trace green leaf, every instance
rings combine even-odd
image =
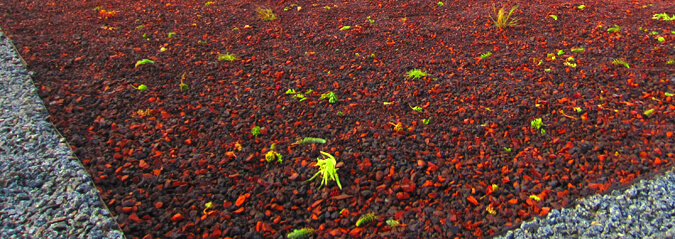
[[[293,229],[295,230],[287,235],[287,238],[292,239],[297,239],[306,238],[310,237],[315,230],[311,228],[304,228],[300,229]]]
[[[557,55],[561,55],[565,53],[564,52],[563,50],[558,50]]]
[[[367,225],[371,222],[376,218],[374,214],[375,213],[369,213],[367,214],[362,216],[357,220],[356,225],[358,227],[362,227]]]
[[[251,133],[254,137],[257,137],[260,133],[260,131],[261,127],[259,126],[254,126],[256,127],[252,128]]]
[[[583,10],[585,7],[585,5],[581,5],[577,7],[579,10]]]
[[[292,144],[304,144],[319,143],[323,144],[326,143],[326,140],[321,138],[319,138],[305,137],[304,139],[300,140],[299,140]]]
[[[664,95],[668,97],[675,96],[675,94],[667,92],[663,93],[666,94]]]
[[[143,84],[142,84],[138,86],[137,89],[142,92],[143,91],[147,90],[147,86]]]
[[[555,20],[557,20],[558,19],[556,15],[548,15]]]
[[[583,48],[571,48],[571,51],[574,52],[578,53],[582,53],[586,50]]]
[[[656,110],[652,109],[650,109],[643,112],[643,114],[647,116],[649,116]]]
[[[350,26],[344,26],[339,29],[340,31],[347,30],[348,30],[352,27]]]
[[[154,64],[155,62],[151,60],[147,59],[143,59],[138,61],[137,62],[135,65],[135,67],[138,67],[139,65],[148,64],[148,63],[150,64]]]

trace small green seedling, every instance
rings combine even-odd
[[[585,5],[581,5],[577,7],[577,9],[582,10],[585,8]]]
[[[318,138],[306,137],[293,143],[292,144],[292,145],[305,144],[319,143],[323,144],[326,143],[326,140],[321,138]]]
[[[341,31],[352,29],[351,28],[351,26],[344,26],[339,29]]]
[[[337,102],[338,98],[334,92],[330,91],[327,93],[325,93],[321,95],[320,100],[323,99],[328,99],[329,103],[333,104],[333,103]]]
[[[486,52],[488,53],[482,54],[481,53],[480,58],[483,59],[484,59],[491,56],[493,54],[490,52]]]
[[[607,31],[611,33],[615,33],[621,31],[621,27],[615,24],[614,26],[607,29]]]
[[[614,59],[612,62],[612,64],[617,65],[622,65],[626,67],[626,68],[630,68],[629,64],[626,62],[622,60],[618,59]]]
[[[557,21],[557,19],[558,19],[556,15],[549,15],[550,17]]]
[[[376,219],[374,213],[369,213],[362,216],[357,220],[356,225],[358,227],[362,227],[367,225]]]
[[[260,135],[261,132],[260,131],[261,127],[260,126],[256,126],[252,128],[251,133],[254,137],[258,137],[256,136]]]
[[[177,34],[174,32],[169,32],[167,35],[168,38],[171,38]]]
[[[337,114],[335,115],[341,116],[345,114],[341,111],[339,111],[335,113]]]
[[[147,90],[147,86],[143,84],[142,84],[137,87],[133,87],[142,92],[146,90]]]
[[[528,197],[536,201],[540,201],[542,199],[536,195],[531,195]]]
[[[219,54],[218,57],[218,61],[226,61],[231,62],[236,60],[238,58],[235,55],[228,53],[224,54]]]
[[[673,93],[666,92],[663,94],[667,97],[670,97],[675,96],[675,94]]]
[[[544,125],[541,118],[537,118],[537,119],[531,121],[531,127],[541,131],[542,134],[546,133],[545,132],[545,130],[540,128],[543,126],[545,126]]]
[[[324,6],[323,8],[327,10],[330,10],[332,8],[329,6]]]
[[[265,156],[265,158],[267,162],[271,162],[275,160],[276,159],[278,163],[282,163],[282,155],[274,150],[276,144],[273,143],[270,147],[270,151],[267,152]]]
[[[284,93],[289,94],[296,94],[295,90],[293,89],[289,89]]]
[[[392,219],[388,219],[390,220],[386,220],[387,225],[391,227],[395,227],[400,225],[399,221]]]
[[[376,21],[374,20],[372,20],[371,17],[372,16],[367,16],[366,18],[370,24],[372,24]]]
[[[311,228],[303,228],[301,229],[294,229],[294,231],[288,234],[287,237],[289,239],[301,239],[308,238],[314,233],[315,229]]]
[[[439,1],[438,3],[437,1],[437,6],[441,7],[444,6],[444,3]]]
[[[579,113],[580,112],[583,110],[579,107],[573,107],[574,110]]]
[[[426,77],[427,75],[427,73],[422,71],[423,70],[417,69],[413,69],[409,71],[408,71],[406,75],[405,76],[409,78],[416,79],[418,79],[422,77]]]
[[[163,47],[161,47],[160,50],[160,52],[163,52],[167,50],[167,48]]]
[[[505,147],[504,146],[504,150],[507,152],[511,152],[513,150],[511,148]]]
[[[418,112],[422,112],[423,110],[423,108],[419,106],[415,106],[415,107],[410,106],[414,111]]]
[[[675,64],[675,60],[669,60],[665,63],[668,64]]]
[[[401,122],[396,123],[396,124],[392,122],[390,122],[388,123],[394,126],[394,131],[400,131],[404,130],[404,128]]]
[[[671,17],[667,16],[669,15],[665,13],[662,13],[658,14],[654,14],[652,18],[657,20],[661,19],[665,21],[671,21],[675,20],[675,15],[674,15]]]
[[[140,30],[145,28],[145,25],[139,25],[135,28],[138,30]]]
[[[571,51],[577,53],[582,53],[586,50],[583,48],[571,48],[570,52]]]
[[[576,63],[564,62],[563,65],[569,66],[574,68],[578,65]]]
[[[429,123],[429,119],[422,119],[422,123],[425,125],[428,125]]]
[[[561,55],[565,53],[564,52],[563,50],[558,50],[557,55]]]
[[[138,67],[139,65],[148,64],[148,63],[150,64],[154,64],[155,62],[151,60],[147,59],[143,59],[138,61],[137,62],[135,65],[135,67]]]
[[[650,35],[658,35],[659,33],[655,31],[653,31],[648,34]]]
[[[189,88],[190,87],[186,84],[184,84],[184,81],[186,72],[184,72],[182,76],[181,81],[179,85],[180,90],[183,91],[183,92],[188,90]]]
[[[214,4],[214,2],[209,1],[204,4],[205,6],[209,6]]]
[[[650,109],[645,111],[642,113],[646,116],[651,116],[655,110],[654,109]]]
[[[315,175],[306,181],[310,181],[317,177],[320,173],[322,176],[322,181],[319,188],[325,184],[330,180],[336,181],[340,189],[342,189],[337,172],[335,167],[336,163],[336,159],[330,154],[322,151],[319,152],[324,156],[324,159],[317,158],[317,162],[316,166],[319,167],[319,171]]]
[[[665,38],[663,37],[659,37],[656,39],[660,42],[664,42],[665,40]]]

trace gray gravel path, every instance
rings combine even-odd
[[[0,31],[0,238],[125,238],[111,214],[102,202],[90,177],[78,159],[74,157],[72,151],[64,139],[47,120],[49,116],[43,102],[39,97],[24,63],[7,37]]]
[[[49,116],[43,102],[39,97],[24,63],[9,40],[0,31],[0,230],[0,238],[125,238],[112,216],[99,197],[90,177],[63,138],[47,120]],[[551,211],[547,217],[523,223],[520,228],[509,232],[500,238],[675,238],[675,173],[669,172],[648,181],[640,181],[626,190],[615,191],[609,195],[597,195],[581,200],[575,208]]]

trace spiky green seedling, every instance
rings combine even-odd
[[[357,220],[356,225],[358,227],[362,227],[367,225],[374,220],[375,220],[376,217],[375,217],[374,213],[369,213],[367,214],[362,216]]]
[[[338,98],[336,94],[334,92],[330,91],[330,92],[322,94],[320,98],[320,100],[323,99],[328,99],[329,103],[333,104],[333,103],[337,102]]]
[[[405,76],[409,78],[415,79],[419,79],[419,78],[427,76],[427,73],[422,71],[423,70],[417,69],[413,69],[409,71],[408,71],[406,75]]]
[[[222,54],[218,55],[218,61],[226,61],[231,62],[236,60],[237,58],[236,56],[232,54],[226,53],[227,54]]]
[[[288,234],[287,237],[290,239],[299,239],[308,238],[312,235],[315,230],[312,228],[303,228],[301,229],[294,229],[294,231]]]
[[[319,152],[324,156],[324,159],[317,158],[318,162],[315,166],[319,167],[319,171],[315,175],[306,181],[310,181],[317,177],[320,173],[322,176],[322,181],[319,188],[325,184],[330,180],[336,181],[340,189],[342,189],[337,172],[335,167],[336,163],[336,159],[330,154],[322,151]]]
[[[261,127],[260,126],[256,126],[252,128],[251,133],[254,137],[256,137],[261,133],[260,131]]]

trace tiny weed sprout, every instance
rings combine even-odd
[[[282,163],[282,155],[274,150],[275,148],[275,144],[272,144],[270,147],[270,151],[267,152],[265,156],[265,158],[267,162],[271,162],[275,160],[276,159],[278,163]]]
[[[642,113],[646,116],[651,116],[655,110],[654,109],[650,109],[645,111]]]
[[[167,35],[168,38],[171,38],[177,34],[174,32],[169,32]]]
[[[504,149],[506,152],[510,152],[513,150],[510,148],[504,147]]]
[[[339,29],[341,31],[348,30],[352,27],[350,26],[344,26]]]
[[[308,238],[312,235],[315,230],[311,228],[303,228],[301,229],[294,229],[294,231],[288,234],[287,237],[289,239],[303,239]]]
[[[666,92],[663,94],[667,97],[670,97],[675,96],[675,94],[667,92]]]
[[[621,31],[621,27],[615,24],[614,26],[607,29],[607,31],[611,33],[615,33]]]
[[[394,130],[397,131],[401,131],[403,130],[403,126],[401,122],[399,122],[395,124],[391,122],[389,124],[393,125],[394,126]]]
[[[582,10],[585,8],[585,5],[581,5],[577,7],[577,9]]]
[[[492,184],[491,187],[492,187],[492,191],[495,191],[499,188],[498,185],[494,184]]]
[[[571,48],[570,52],[571,51],[577,53],[582,53],[586,50],[583,48]]]
[[[665,38],[663,37],[659,37],[656,39],[660,42],[664,42],[665,40]]]
[[[295,90],[291,89],[289,89],[284,93],[289,94],[296,94]]]
[[[368,17],[366,18],[370,24],[372,24],[376,21],[374,20],[372,20],[370,16],[366,16]]]
[[[612,64],[617,65],[622,65],[626,67],[626,68],[630,68],[629,64],[626,62],[622,60],[618,59],[614,59],[612,62]]]
[[[564,52],[563,50],[558,50],[557,55],[561,55],[565,53]]]
[[[674,15],[671,17],[667,16],[669,15],[665,13],[662,13],[658,14],[654,14],[652,18],[657,20],[661,19],[665,21],[671,21],[675,20],[675,15]]]
[[[329,6],[324,6],[323,8],[327,10],[330,10],[332,8]]]
[[[135,87],[136,89],[142,92],[146,90],[147,90],[147,86],[143,84],[142,84],[137,87]]]
[[[263,8],[257,7],[256,10],[257,13],[259,18],[260,19],[264,21],[271,21],[276,19],[277,18],[272,9],[268,8]]]
[[[422,123],[425,125],[428,125],[429,123],[429,119],[422,119]]]
[[[653,31],[648,34],[650,35],[656,35],[659,33],[655,31]]]
[[[285,8],[284,6],[283,11],[288,11],[289,10],[286,6]]]
[[[184,72],[181,79],[179,86],[180,90],[183,91],[183,92],[188,90],[189,88],[187,84],[184,84],[184,80],[185,78],[186,72]]]
[[[330,91],[327,93],[325,93],[320,96],[320,100],[323,99],[328,99],[329,103],[333,104],[333,103],[337,102],[338,98],[335,94],[334,92]]]
[[[549,15],[550,17],[557,21],[557,19],[558,19],[556,15]]]
[[[167,48],[163,47],[161,47],[160,50],[160,52],[163,52],[167,50]]]
[[[491,214],[496,214],[496,212],[491,204],[490,204],[486,207],[486,211]]]
[[[374,214],[375,213],[369,213],[367,214],[362,216],[357,220],[356,225],[358,227],[362,227],[367,225],[372,222],[376,218]]]
[[[339,111],[335,113],[337,114],[335,115],[341,116],[345,114],[341,111]]]
[[[387,225],[391,227],[395,227],[400,225],[399,221],[392,219],[388,219],[390,220],[386,220]]]
[[[315,175],[306,181],[310,181],[317,177],[320,173],[322,176],[322,181],[319,188],[325,184],[330,180],[336,181],[340,189],[342,189],[337,172],[336,171],[337,169],[335,168],[336,162],[335,158],[331,154],[321,151],[320,152],[324,157],[324,159],[317,158],[317,162],[316,166],[319,167],[319,171]]]
[[[438,3],[437,1],[437,6],[441,7],[444,6],[444,3],[439,1]]]
[[[573,108],[577,113],[578,111],[578,113],[582,111],[583,110],[579,107],[575,107]]]
[[[231,62],[236,60],[238,58],[235,55],[228,53],[224,54],[219,54],[218,57],[218,61],[226,61]]]
[[[481,53],[480,58],[483,59],[484,59],[491,56],[493,54],[490,52],[486,52],[488,53],[482,54]]]
[[[501,29],[510,26],[517,26],[518,18],[510,18],[513,13],[518,7],[517,5],[511,8],[511,9],[507,14],[504,8],[505,7],[503,7],[497,11],[493,3],[493,11],[496,15],[496,20],[492,15],[488,15],[493,22],[495,26]]]
[[[140,30],[146,27],[144,25],[140,25],[135,28],[138,30]]]
[[[318,138],[306,137],[293,143],[293,145],[304,144],[320,143],[322,144],[326,143],[326,140],[321,138]]]
[[[674,64],[675,62],[675,60],[669,60],[665,63],[668,64]]]
[[[531,121],[531,127],[536,129],[539,130],[543,125],[542,120],[541,118],[537,118],[537,119]]]
[[[531,195],[528,197],[536,201],[540,201],[542,199],[536,195]]]
[[[205,6],[209,6],[214,4],[214,2],[209,1],[204,4]]]
[[[415,107],[410,106],[411,108],[412,109],[417,112],[422,112],[423,110],[423,108],[419,106],[415,106]]]
[[[148,63],[150,64],[154,64],[155,62],[151,60],[147,59],[143,59],[138,61],[137,62],[135,65],[135,67],[138,67],[139,65],[148,64]]]
[[[254,137],[257,137],[260,133],[261,126],[260,128],[260,126],[256,126],[252,128],[251,133]]]
[[[576,63],[564,62],[563,65],[568,66],[574,68],[578,65]]]
[[[427,76],[427,73],[422,71],[423,70],[417,69],[413,69],[409,71],[408,71],[406,75],[405,76],[412,79],[419,79],[419,78]]]

